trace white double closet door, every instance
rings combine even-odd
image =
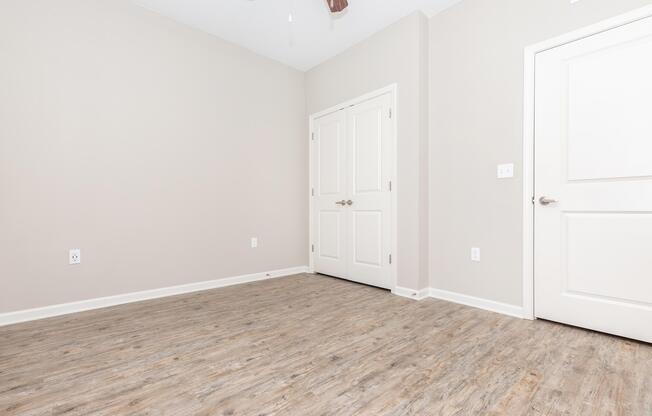
[[[313,121],[313,216],[313,251],[315,272],[342,278],[383,288],[391,288],[391,186],[394,158],[394,134],[391,119],[391,94],[387,93],[356,105],[328,114]]]
[[[652,342],[652,18],[647,18],[537,54],[536,60],[535,166],[535,314],[539,317],[645,341]]]

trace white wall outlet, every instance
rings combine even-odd
[[[253,237],[252,239],[251,237],[251,248],[257,248],[258,246],[258,239],[257,237]]]
[[[71,265],[80,264],[81,262],[81,250],[79,249],[70,249],[69,252],[69,264]]]
[[[501,179],[508,178],[513,178],[514,176],[514,165],[515,164],[512,163],[508,164],[502,164],[497,166],[497,178]]]
[[[480,262],[481,258],[481,252],[480,248],[475,247],[471,249],[471,260],[476,262]]]

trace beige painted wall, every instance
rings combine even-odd
[[[23,309],[307,264],[307,154],[304,74],[137,7],[124,0],[0,0],[0,313]],[[68,266],[68,248],[82,248],[82,265]],[[259,236],[260,248],[251,250],[249,238]]]
[[[0,0],[0,299],[0,313],[73,301],[307,264],[307,115],[393,83],[398,83],[399,199],[399,286],[415,289],[433,287],[517,305],[521,303],[522,97],[522,56],[524,47],[645,4],[650,0],[584,0],[571,6],[567,0],[466,0],[428,21],[421,13],[413,14],[304,74],[132,5],[128,0]],[[494,178],[496,163],[516,162],[517,179],[500,181]],[[82,265],[67,265],[67,249],[82,248]],[[471,263],[468,254],[472,246],[482,247],[482,263]],[[259,236],[260,248],[249,249],[249,237]]]
[[[528,45],[551,38],[632,9],[649,4],[651,0],[584,0],[571,5],[569,0],[466,0],[430,20],[430,157],[431,168],[430,187],[431,285],[437,288],[516,305],[522,305],[522,150],[523,49]],[[515,161],[517,177],[512,180],[496,180],[496,164]],[[479,264],[470,262],[470,249],[474,246],[482,248],[482,260]]]
[[[427,260],[428,248],[427,221],[428,217],[427,202],[427,115],[427,18],[421,13],[414,13],[306,73],[307,113],[312,114],[394,83],[398,84],[398,240],[398,285],[406,288],[417,289],[428,287]]]

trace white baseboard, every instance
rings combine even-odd
[[[430,297],[437,299],[465,305],[494,312],[519,318],[524,318],[523,307],[499,302],[498,302],[449,291],[432,288],[430,288]]]
[[[420,300],[424,299],[428,297],[430,293],[430,289],[428,288],[423,289],[419,290],[405,288],[396,286],[392,291],[393,294],[403,297],[409,298],[415,300]]]
[[[460,304],[502,314],[519,318],[524,318],[523,308],[519,306],[498,302],[449,291],[442,290],[433,288],[429,288],[418,290],[401,287],[397,287],[392,290],[393,294],[399,296],[419,301],[428,298],[433,298]]]
[[[41,319],[85,311],[147,300],[195,292],[257,281],[305,273],[309,270],[308,266],[301,266],[292,268],[225,278],[183,285],[136,292],[75,302],[0,314],[0,326]]]

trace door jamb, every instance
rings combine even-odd
[[[536,55],[545,51],[647,18],[652,17],[652,6],[646,6],[634,10],[563,35],[526,47],[524,51],[524,71],[523,160],[524,183],[523,198],[523,317],[527,319],[535,319],[534,290],[534,212],[535,190],[534,174],[535,142],[535,87]]]
[[[397,286],[398,245],[397,234],[398,230],[397,223],[398,216],[397,197],[399,186],[397,174],[398,160],[398,108],[397,104],[398,98],[398,84],[392,84],[310,115],[309,120],[309,181],[308,188],[309,210],[309,272],[313,274],[315,270],[314,261],[314,254],[312,250],[314,243],[314,218],[312,190],[314,186],[313,168],[314,142],[312,138],[314,131],[314,120],[329,114],[361,103],[388,93],[390,97],[392,115],[390,123],[393,131],[391,143],[393,165],[391,171],[392,189],[390,193],[391,207],[390,219],[391,223],[390,229],[391,233],[390,240],[392,260],[391,266],[390,287],[393,293]]]

